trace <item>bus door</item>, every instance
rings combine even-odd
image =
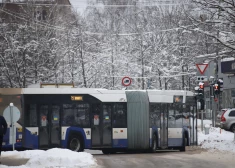
[[[59,147],[60,145],[60,106],[58,105],[39,105],[39,147],[40,149],[47,148]]]
[[[111,147],[112,143],[112,137],[111,118],[111,114],[112,106],[109,104],[95,104],[92,106],[91,117],[92,117],[91,122],[91,131],[92,147]]]
[[[162,104],[161,107],[161,114],[160,119],[161,123],[160,136],[161,141],[160,139],[160,144],[161,148],[167,148],[168,144],[168,125],[167,121],[168,117],[168,113],[167,104]]]

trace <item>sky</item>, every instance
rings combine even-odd
[[[83,13],[87,5],[87,0],[70,0],[71,5],[72,5],[77,12]]]

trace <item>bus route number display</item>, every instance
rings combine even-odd
[[[74,101],[83,101],[83,97],[81,96],[71,96],[71,100]]]
[[[183,103],[183,96],[174,96],[174,103]]]

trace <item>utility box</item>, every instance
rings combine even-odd
[[[209,134],[210,125],[209,124],[205,124],[204,129],[205,131],[205,135]]]

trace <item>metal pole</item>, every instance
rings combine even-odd
[[[215,122],[214,124],[215,119],[214,121],[215,116],[214,113],[215,109],[214,105],[215,107],[215,104],[213,98],[212,99],[212,126],[215,127]]]
[[[10,113],[11,119],[12,133],[12,144],[13,152],[15,150],[14,147],[14,129],[13,116],[13,103],[10,103]]]
[[[201,110],[201,131],[203,131],[203,110]]]
[[[196,131],[196,145],[198,145],[198,131],[197,131],[197,126],[198,126],[197,119],[198,118],[198,111],[196,107],[196,113],[197,113],[196,115],[196,130],[195,130]],[[197,106],[196,106],[197,107]]]
[[[234,142],[235,140],[235,130],[234,132]]]

